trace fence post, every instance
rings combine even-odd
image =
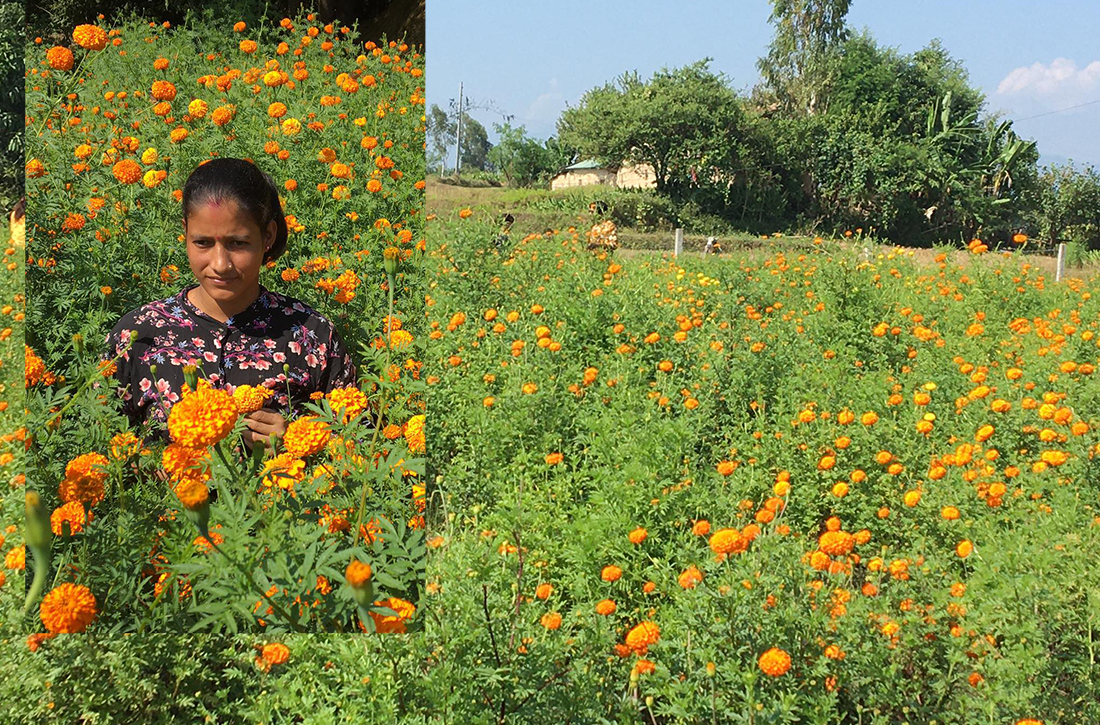
[[[1055,282],[1060,282],[1063,278],[1065,269],[1066,243],[1063,242],[1059,244],[1057,252],[1056,275]]]
[[[683,251],[683,229],[678,227],[675,231],[674,257],[677,257],[681,255]]]

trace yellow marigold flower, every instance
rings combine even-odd
[[[791,659],[788,653],[781,649],[773,647],[768,650],[761,655],[758,662],[760,669],[769,676],[776,677],[781,676],[789,670],[791,665]]]
[[[232,396],[226,391],[201,385],[198,389],[186,395],[171,408],[168,420],[168,428],[174,442],[190,448],[201,449],[214,445],[223,439],[233,430],[238,418],[238,412]]]
[[[295,484],[303,480],[305,475],[305,462],[286,451],[265,462],[263,484],[267,488],[277,487],[285,489],[292,489]]]
[[[424,433],[425,415],[416,415],[409,419],[405,426],[404,433],[410,451],[414,453],[425,452],[425,435]]]
[[[294,118],[288,118],[282,122],[281,127],[283,135],[292,136],[298,134],[301,130],[302,127],[301,122]]]
[[[239,414],[246,415],[260,410],[263,406],[264,402],[274,394],[271,390],[262,386],[241,385],[236,388],[232,395],[234,403],[236,406]]]
[[[83,632],[97,617],[96,599],[87,586],[67,582],[60,585],[45,595],[40,605],[40,617],[47,630],[54,634]]]
[[[196,119],[205,117],[208,111],[208,104],[204,101],[200,99],[193,99],[188,106],[188,114]]]
[[[334,413],[340,417],[345,424],[366,410],[368,405],[367,396],[357,388],[352,387],[334,389],[326,396]]]
[[[111,457],[117,460],[124,460],[136,455],[141,449],[141,441],[130,431],[125,431],[118,434],[111,438]]]

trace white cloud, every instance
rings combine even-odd
[[[556,121],[561,112],[566,106],[564,95],[560,92],[557,78],[552,78],[549,83],[550,89],[536,98],[527,108],[523,115],[523,120],[527,122],[547,123],[552,124]]]
[[[1075,61],[1059,57],[1047,65],[1037,62],[1029,66],[1021,66],[1011,71],[999,84],[996,91],[999,96],[1025,96],[1066,101],[1089,100],[1086,96],[1100,92],[1100,60],[1094,61],[1079,69]]]

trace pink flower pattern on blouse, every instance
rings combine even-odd
[[[200,311],[187,297],[194,284],[171,297],[146,304],[124,315],[107,337],[107,358],[119,357],[115,376],[125,412],[135,426],[154,420],[161,434],[171,406],[179,400],[184,380],[183,368],[187,365],[198,365],[200,375],[216,387],[232,391],[239,385],[265,386],[275,393],[264,407],[284,413],[310,400],[311,393],[327,393],[336,388],[356,385],[356,370],[342,340],[332,323],[301,301],[264,289],[249,308],[222,323]],[[137,333],[133,346],[126,350],[133,330]]]

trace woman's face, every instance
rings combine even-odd
[[[277,226],[274,221],[270,222],[266,234],[262,232],[252,217],[233,200],[222,200],[196,205],[184,222],[187,253],[192,272],[204,293],[213,301],[223,305],[254,296],[258,289],[260,271],[265,253],[274,241]]]

